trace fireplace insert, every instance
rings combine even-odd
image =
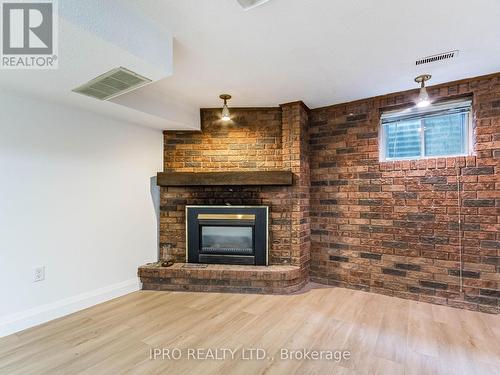
[[[186,206],[186,256],[189,263],[237,264],[248,265],[267,265],[268,241],[268,206]]]

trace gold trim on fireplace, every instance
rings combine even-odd
[[[255,220],[255,215],[253,214],[198,214],[197,218],[199,219],[197,220]]]

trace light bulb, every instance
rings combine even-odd
[[[230,98],[231,100],[231,95],[227,94],[222,94],[218,97],[223,100],[223,105],[222,110],[221,117],[223,121],[228,121],[232,118],[230,118],[230,113],[229,109],[227,105],[227,102]]]
[[[415,78],[415,82],[419,83],[421,86],[419,94],[416,102],[416,106],[421,108],[429,106],[431,103],[430,98],[428,94],[425,86],[425,82],[431,79],[432,76],[429,74],[422,74]]]
[[[416,106],[421,108],[429,106],[431,103],[429,97],[429,96],[425,87],[421,87]]]
[[[222,120],[226,121],[230,120],[230,114],[229,109],[226,103],[225,103],[222,110]]]

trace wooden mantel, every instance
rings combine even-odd
[[[159,172],[157,175],[157,185],[166,187],[169,186],[238,186],[273,185],[293,185],[293,175],[291,171],[278,170],[276,171],[244,171],[240,172],[236,171],[232,172]]]

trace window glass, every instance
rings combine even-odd
[[[462,155],[467,151],[464,149],[465,143],[464,141],[465,137],[466,114],[456,114],[452,115],[431,117],[424,120],[425,148],[425,156]]]
[[[448,102],[424,108],[411,108],[401,111],[391,111],[382,114],[381,119],[380,160],[407,160],[437,157],[468,155],[470,151],[470,125],[471,99]]]
[[[420,147],[421,143],[420,136],[420,120],[411,120],[407,121],[400,121],[386,125],[386,149],[388,158],[401,158],[418,157],[421,153]]]

